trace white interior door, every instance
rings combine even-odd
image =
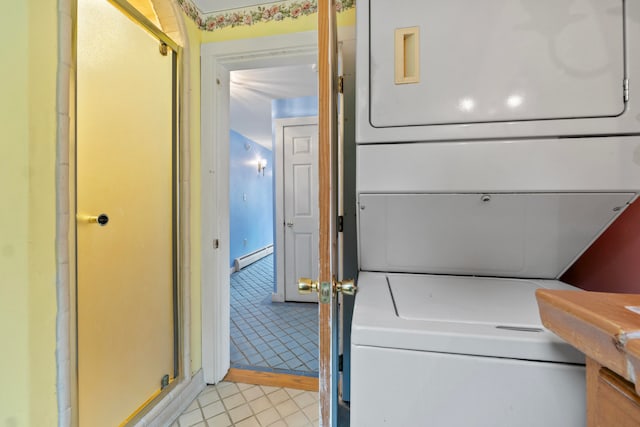
[[[317,295],[302,295],[298,293],[297,281],[298,277],[317,277],[318,273],[318,191],[318,127],[316,123],[310,125],[288,126],[283,129],[284,179],[284,210],[285,246],[284,250],[285,266],[285,301],[317,302]]]

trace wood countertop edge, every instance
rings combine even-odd
[[[622,311],[626,305],[640,305],[640,295],[589,293],[585,291],[574,291],[538,289],[536,295],[543,325],[590,358],[607,367],[629,381],[636,382],[635,372],[640,372],[640,340],[627,338],[640,331],[640,315],[630,312]],[[632,320],[637,316],[637,323]]]
[[[598,328],[614,337],[620,336],[622,342],[631,334],[638,333],[640,338],[640,315],[624,308],[629,305],[640,306],[640,295],[600,293],[595,292],[563,290],[537,289],[536,296],[538,303],[542,300],[556,308],[570,313],[577,318]]]

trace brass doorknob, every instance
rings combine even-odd
[[[298,281],[298,289],[299,293],[305,295],[310,294],[314,292],[318,292],[319,288],[319,283],[308,278],[300,278]],[[350,279],[351,280],[345,280],[341,282],[335,282],[333,285],[333,290],[336,292],[340,292],[346,295],[354,295],[357,291],[354,280]]]
[[[336,292],[340,292],[345,295],[353,295],[357,292],[357,288],[353,279],[348,279],[350,280],[344,280],[341,282],[336,282],[334,286],[336,291]]]
[[[305,295],[313,293],[318,291],[318,285],[319,285],[317,281],[312,281],[311,279],[307,278],[300,278],[298,281],[298,292],[301,294]]]

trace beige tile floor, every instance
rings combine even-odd
[[[318,425],[319,412],[318,393],[286,388],[251,385],[239,383],[222,382],[214,386],[208,386],[191,404],[171,427],[227,427],[231,426],[244,427],[305,427]]]

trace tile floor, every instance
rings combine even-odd
[[[318,393],[285,388],[251,385],[239,383],[222,382],[215,386],[208,386],[176,421],[171,427],[237,427],[263,427],[267,426],[276,427],[305,427],[318,425],[319,412]]]
[[[275,303],[270,300],[273,290],[273,255],[270,255],[231,275],[231,366],[236,368],[260,370],[311,376],[317,375],[318,367],[318,305],[311,303]]]
[[[311,376],[317,376],[318,366],[318,304],[298,303],[274,303],[270,300],[273,289],[273,254],[231,275],[231,363],[232,367]],[[224,382],[213,386],[208,386],[174,423],[171,427],[253,427],[296,427],[317,426],[319,414],[318,393],[293,389]],[[339,427],[349,427],[349,408],[342,404],[339,408]]]

